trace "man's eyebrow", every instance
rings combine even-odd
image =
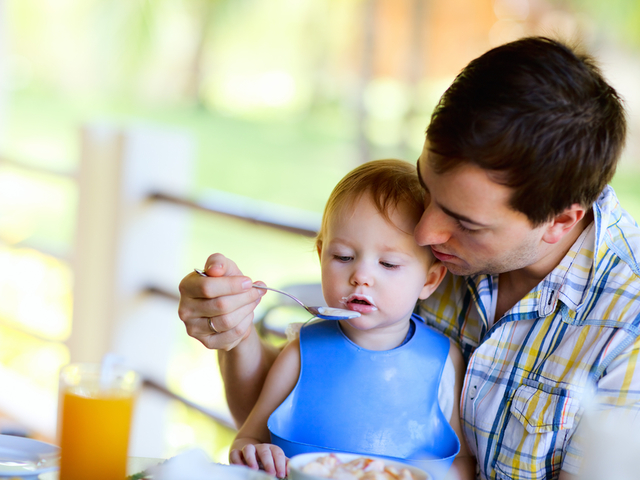
[[[447,215],[460,221],[463,221],[479,227],[487,228],[489,226],[471,219],[470,218],[452,211],[445,207],[439,205],[440,209]],[[430,192],[428,188],[425,184],[420,174],[420,156],[416,163],[417,173],[420,185],[428,192]]]
[[[418,177],[419,183],[424,190],[428,192],[429,191],[422,178],[420,174],[420,166],[419,161],[420,163],[420,157],[419,157],[416,163],[416,172]]]
[[[439,204],[441,210],[447,215],[458,220],[475,225],[475,226],[487,228],[489,225],[484,224],[476,221],[465,216],[452,211],[445,207]]]

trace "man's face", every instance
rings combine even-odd
[[[494,274],[517,270],[534,264],[544,256],[546,245],[542,239],[546,225],[534,228],[523,213],[514,210],[508,205],[512,189],[493,181],[486,171],[473,164],[465,163],[443,174],[437,174],[431,169],[430,160],[434,154],[428,150],[428,143],[424,149],[418,161],[418,174],[424,187],[428,192],[424,214],[415,229],[414,235],[418,244],[430,246],[435,257],[442,261],[449,271],[457,275]]]

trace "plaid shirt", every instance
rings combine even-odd
[[[435,293],[419,305],[417,311],[432,325],[459,342],[468,363],[461,399],[461,417],[466,438],[477,459],[480,479],[555,479],[562,470],[575,474],[579,472],[582,457],[577,424],[588,398],[595,399],[598,410],[640,412],[640,369],[636,369],[640,348],[640,269],[637,256],[640,252],[640,230],[635,222],[620,206],[612,188],[607,187],[594,206],[594,222],[582,233],[563,260],[542,282],[492,326],[498,292],[498,276],[455,277],[449,274]]]

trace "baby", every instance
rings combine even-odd
[[[436,480],[445,474],[458,453],[459,461],[472,461],[461,433],[458,402],[465,368],[460,352],[446,337],[427,326],[413,313],[417,300],[429,297],[445,276],[445,267],[433,257],[429,249],[418,245],[413,238],[413,231],[424,209],[424,194],[413,166],[400,160],[378,160],[361,165],[345,176],[334,189],[326,205],[316,245],[321,265],[323,295],[328,306],[360,312],[360,317],[347,320],[314,320],[301,328],[299,338],[289,343],[271,368],[258,402],[232,444],[230,462],[264,470],[283,479],[286,474],[286,458],[300,453],[341,451],[387,457],[414,464],[427,470]]]

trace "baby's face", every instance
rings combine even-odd
[[[416,224],[415,216],[410,215],[407,208],[402,205],[390,212],[391,223],[382,216],[368,195],[364,195],[350,207],[346,207],[331,218],[324,236],[320,254],[324,297],[329,306],[361,312],[361,317],[349,320],[349,324],[360,330],[383,327],[408,320],[418,298],[424,298],[424,288],[429,267],[434,262],[428,249],[417,245],[412,234]]]

